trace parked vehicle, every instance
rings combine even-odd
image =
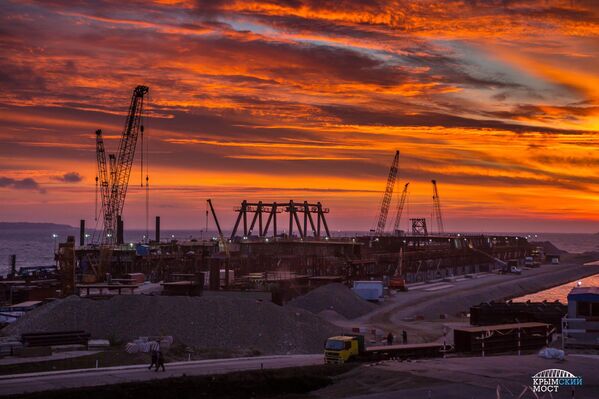
[[[363,281],[354,281],[352,291],[362,298],[369,301],[382,301],[384,298],[384,292],[383,281],[377,280],[367,280]]]
[[[363,361],[382,360],[394,358],[411,358],[440,357],[443,353],[443,345],[436,343],[385,345],[365,347],[363,335],[342,335],[332,337],[326,340],[324,351],[325,359],[325,363],[330,364],[342,364],[349,361]]]

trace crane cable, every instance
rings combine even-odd
[[[144,148],[144,137],[142,131],[142,161],[144,152],[145,152],[145,165],[146,169],[145,186],[145,190],[146,198],[145,205],[146,227],[146,240],[150,241],[149,240],[149,137],[145,137],[145,151]],[[147,101],[148,105],[150,102],[150,94],[148,91]],[[148,116],[146,123],[149,125],[150,118]],[[143,162],[141,172],[143,177]],[[144,184],[142,179],[142,185]]]

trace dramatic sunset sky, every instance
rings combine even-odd
[[[230,230],[240,200],[318,200],[331,209],[329,223],[333,229],[372,229],[395,149],[401,150],[398,186],[412,182],[407,217],[431,217],[431,178],[437,179],[448,231],[599,231],[599,0],[551,0],[345,1],[341,0],[203,1],[1,1],[0,5],[0,221],[46,221],[76,225],[81,217],[93,225],[95,166],[94,130],[103,129],[109,151],[116,151],[133,88],[140,83],[150,87],[145,124],[150,146],[151,217],[161,214],[165,228],[203,228],[206,197],[213,199],[223,224]],[[145,227],[145,198],[136,161],[124,215],[127,227]]]

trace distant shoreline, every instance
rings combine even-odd
[[[22,229],[20,230],[29,229],[76,229],[76,227],[64,224],[60,224],[44,222],[0,222],[0,229],[15,229],[13,230]]]

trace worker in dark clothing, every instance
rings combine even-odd
[[[157,352],[157,359],[155,371],[158,372],[158,371],[161,366],[163,372],[164,371],[165,371],[164,361],[164,357],[161,351],[159,349]]]
[[[403,344],[407,344],[408,342],[407,333],[404,329],[402,332],[402,338]]]
[[[394,340],[394,337],[392,333],[390,331],[387,336],[387,343],[388,345],[392,345]]]
[[[151,367],[157,366],[157,351],[154,349],[152,349],[151,352],[151,363],[149,367],[147,368],[150,370],[153,368]]]

